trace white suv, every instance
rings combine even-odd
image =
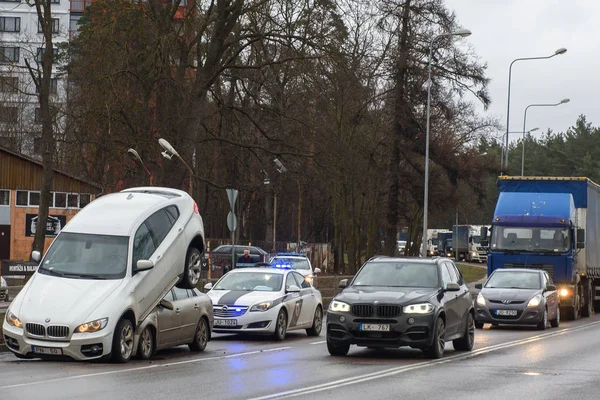
[[[276,268],[293,269],[300,273],[304,276],[306,281],[312,284],[315,275],[321,273],[321,269],[317,268],[313,269],[309,259],[304,253],[277,253],[270,261],[271,266]]]
[[[83,209],[65,226],[47,251],[36,272],[14,300],[6,314],[3,330],[7,347],[19,358],[55,356],[67,356],[74,359],[83,360],[112,356],[115,361],[126,362],[135,354],[139,333],[137,328],[172,287],[195,288],[200,277],[202,256],[205,247],[203,222],[195,202],[187,193],[174,189],[150,187],[130,189],[98,198]],[[37,261],[42,257],[35,251],[31,258]]]

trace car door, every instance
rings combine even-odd
[[[311,285],[305,279],[303,275],[299,273],[294,271],[292,274],[296,280],[297,284],[301,289],[300,296],[301,294],[302,306],[300,316],[298,322],[298,326],[311,326],[314,318],[314,312],[316,305],[317,300],[314,294],[314,291]]]
[[[555,319],[558,306],[558,294],[556,290],[551,291],[546,289],[544,292],[544,297],[546,298],[546,302],[548,311],[548,319],[551,320]],[[544,280],[542,288],[546,288],[551,285],[554,286],[554,283],[549,275],[545,272],[543,272],[543,278]]]
[[[301,293],[288,293],[288,289],[292,286],[299,286],[294,276],[292,270],[286,275],[285,286],[286,294],[284,303],[286,308],[288,312],[288,325],[289,329],[298,327],[300,324],[300,318],[303,307],[303,301]]]
[[[157,310],[158,327],[157,328],[158,333],[157,338],[157,343],[158,347],[166,347],[174,344],[179,340],[181,325],[181,314],[176,312],[175,309],[171,310],[159,306]],[[175,304],[175,301],[172,289],[163,299]]]
[[[444,291],[443,299],[442,300],[446,314],[446,337],[456,333],[458,329],[457,325],[460,323],[458,313],[458,292],[454,291]],[[446,262],[442,262],[441,265],[442,281],[444,289],[447,284],[454,281]]]
[[[197,301],[194,305],[194,299],[190,298],[188,290],[175,287],[173,289],[175,297],[174,307],[175,311],[180,313],[181,320],[180,331],[178,341],[186,342],[193,337],[197,322]]]
[[[450,262],[447,262],[450,271],[451,279],[456,279],[455,282],[458,283],[461,289],[457,294],[457,304],[458,326],[459,332],[464,331],[467,318],[467,314],[470,310],[472,306],[472,299],[471,294],[467,286],[464,281],[462,275],[454,263]]]

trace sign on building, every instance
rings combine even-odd
[[[62,215],[49,215],[47,221],[46,232],[46,236],[51,236],[49,237],[57,236],[66,224],[66,216]],[[39,216],[36,214],[26,214],[25,235],[29,237],[34,237],[38,227],[37,223]]]
[[[12,261],[2,260],[1,263],[1,276],[5,278],[20,279],[26,278],[32,276],[37,269],[39,265],[35,262],[21,261]]]

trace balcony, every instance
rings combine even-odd
[[[83,13],[86,7],[90,6],[92,4],[92,0],[71,0],[70,3],[71,4],[70,11],[73,12],[78,12]]]

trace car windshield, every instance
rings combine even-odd
[[[399,287],[420,287],[433,288],[439,286],[438,269],[436,264],[396,261],[398,262],[373,262],[365,264],[361,269],[352,283],[352,286],[376,286]]]
[[[127,264],[129,236],[117,236],[71,233],[61,233],[54,241],[37,272],[49,275],[63,276],[70,278],[97,279],[120,279],[125,276]]]
[[[540,275],[536,272],[518,271],[496,271],[489,279],[485,285],[486,288],[501,288],[524,289],[541,289]]]
[[[525,251],[538,252],[542,251],[553,252],[564,252],[570,250],[570,240],[569,229],[562,227],[513,227],[495,226],[492,233],[491,245],[492,251],[499,251],[503,250],[516,251]]]
[[[310,270],[310,265],[307,259],[301,258],[287,258],[275,257],[271,262],[272,265],[277,268],[289,268],[297,270]]]
[[[215,285],[214,290],[227,290],[250,291],[259,291],[276,292],[281,290],[283,279],[283,275],[279,274],[259,272],[237,272],[235,273],[228,273]]]

